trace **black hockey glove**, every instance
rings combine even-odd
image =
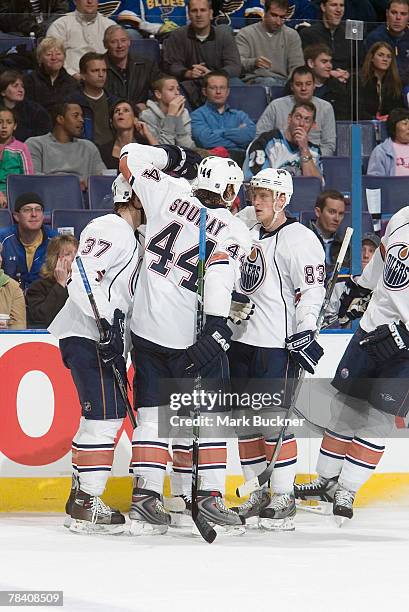
[[[230,310],[228,318],[236,325],[240,325],[242,321],[246,321],[250,319],[254,312],[255,305],[246,295],[233,291],[232,294],[232,298]]]
[[[193,180],[197,175],[198,166],[201,162],[202,158],[197,152],[191,149],[181,147],[174,145],[156,145],[156,146],[165,150],[168,155],[168,161],[167,165],[164,169],[164,172],[170,173],[178,177],[184,178],[188,180]]]
[[[105,336],[104,339],[97,343],[97,348],[103,363],[108,366],[112,365],[116,360],[120,361],[123,359],[124,343],[124,326],[125,314],[120,310],[115,308],[112,326],[110,325],[106,319],[101,319],[101,321]]]
[[[360,286],[350,276],[345,283],[345,289],[340,298],[340,305],[338,313],[338,318],[342,326],[352,320],[361,317],[365,311],[372,293],[370,289],[367,289]]]
[[[209,316],[208,314],[206,323],[202,334],[196,343],[186,349],[186,353],[188,364],[186,372],[195,374],[212,361],[224,351],[229,350],[232,332],[223,317]]]
[[[286,339],[286,347],[294,359],[303,369],[312,374],[314,374],[315,368],[324,352],[321,346],[314,338],[314,332],[310,330],[306,330],[295,334]]]
[[[359,343],[377,363],[382,363],[398,355],[403,350],[409,351],[409,331],[400,320],[398,323],[394,322],[378,326],[376,329],[368,333]]]

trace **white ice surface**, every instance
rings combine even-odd
[[[213,612],[304,611],[351,612],[408,610],[409,597],[407,583],[409,546],[409,509],[356,509],[354,519],[339,529],[331,518],[298,511],[295,532],[267,533],[250,528],[245,535],[233,537],[219,536],[212,545],[190,535],[190,529],[171,529],[166,536],[84,536],[71,533],[62,526],[62,515],[28,514],[0,514],[0,590],[64,590],[64,608],[37,607],[33,609],[97,612]]]

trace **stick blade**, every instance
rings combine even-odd
[[[194,518],[192,514],[192,518],[201,536],[207,543],[211,544],[215,540],[217,536],[216,532],[201,514],[200,511]]]

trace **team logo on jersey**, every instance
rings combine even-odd
[[[383,275],[383,281],[386,288],[396,291],[404,289],[409,286],[409,245],[405,243],[395,243],[389,247],[386,254]]]
[[[266,265],[264,255],[262,250],[259,246],[254,245],[249,256],[242,261],[240,286],[243,293],[248,294],[254,293],[262,284],[264,282],[266,274]]]

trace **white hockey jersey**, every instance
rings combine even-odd
[[[400,320],[409,328],[409,206],[401,209],[389,221],[385,234],[381,240],[381,244],[370,261],[365,268],[359,280],[359,285],[374,290],[368,307],[361,320],[361,328],[368,332],[373,330],[378,326]]]
[[[92,220],[81,233],[78,253],[82,261],[101,317],[112,323],[114,310],[118,307],[126,316],[130,308],[135,288],[138,271],[138,244],[133,230],[127,221],[115,214],[109,214]],[[76,336],[99,340],[99,335],[91,307],[77,266],[74,259],[71,280],[67,286],[69,296],[64,306],[52,322],[48,329],[53,335],[60,339],[72,336]]]
[[[204,205],[190,193],[190,186],[185,180],[171,177],[160,171],[167,164],[167,155],[164,150],[144,145],[130,144],[121,151],[121,171],[129,182],[143,205],[147,220],[145,236],[145,251],[134,302],[131,329],[134,334],[162,346],[183,350],[194,342],[196,325],[197,273],[200,210]],[[246,226],[225,208],[207,209],[206,230],[206,260],[208,264],[205,276],[205,313],[227,317],[230,309],[231,294],[238,271],[239,254],[250,252],[251,238]]]
[[[316,235],[306,227],[290,218],[276,231],[263,235],[261,223],[257,221],[253,207],[248,207],[238,214],[249,228],[252,238],[252,250],[248,258],[242,258],[241,274],[238,291],[249,296],[256,306],[254,314],[249,320],[234,328],[233,340],[255,346],[271,348],[284,348],[285,338],[304,330],[316,328],[316,321],[324,298],[325,262],[325,253]]]

